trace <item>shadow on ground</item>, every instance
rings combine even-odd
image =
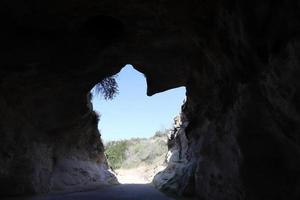
[[[37,196],[28,197],[8,198],[0,198],[6,200],[100,200],[98,199],[105,200],[162,200],[171,200],[174,198],[169,197],[155,189],[151,184],[120,184],[122,185],[107,186],[103,186],[99,188],[91,190],[78,192],[72,192],[57,194],[52,194]]]

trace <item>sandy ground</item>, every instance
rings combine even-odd
[[[141,166],[137,168],[127,169],[119,169],[115,170],[116,174],[118,179],[121,184],[144,184],[151,183],[154,176],[157,173],[165,168],[164,166],[159,166],[155,167],[151,166]]]

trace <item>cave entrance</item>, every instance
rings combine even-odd
[[[128,183],[145,184],[151,182],[155,174],[162,170],[166,167],[167,143],[167,136],[173,125],[173,119],[180,113],[181,107],[185,98],[185,87],[180,87],[156,94],[150,97],[146,95],[147,86],[145,78],[143,74],[134,69],[132,65],[125,65],[119,73],[107,80],[102,86],[98,84],[90,91],[93,95],[92,102],[94,111],[99,114],[99,122],[98,126],[101,137],[105,147],[105,153],[109,164],[112,170],[116,175],[120,183]]]

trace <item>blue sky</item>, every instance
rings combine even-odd
[[[156,94],[150,97],[146,96],[146,81],[143,74],[137,71],[130,65],[126,65],[120,72],[116,78],[119,88],[119,94],[112,100],[106,100],[100,95],[94,95],[92,101],[94,109],[97,112],[101,115],[98,127],[101,133],[104,142],[115,140],[127,139],[135,137],[141,137],[145,138],[153,136],[156,131],[172,127],[173,119],[180,111],[181,106],[185,97],[185,87],[181,87]]]

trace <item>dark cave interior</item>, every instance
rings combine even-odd
[[[300,0],[294,0],[241,0],[182,1],[172,0],[145,1],[131,0],[2,0],[0,4],[1,37],[0,82],[0,196],[50,193],[107,181],[107,168],[102,142],[97,129],[97,116],[87,105],[90,101],[87,94],[93,86],[104,78],[116,74],[127,62],[146,75],[148,95],[185,85],[187,91],[187,100],[182,111],[184,119],[188,123],[183,132],[188,147],[183,156],[186,163],[181,169],[185,172],[174,179],[178,188],[170,188],[167,182],[160,189],[205,200],[276,200],[300,200],[300,20]]]

